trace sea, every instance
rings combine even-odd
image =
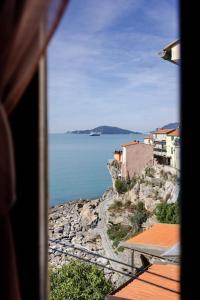
[[[49,134],[49,143],[48,147],[49,151],[49,206],[52,206],[63,203],[67,201],[81,199],[88,199],[100,197],[106,190],[112,186],[111,178],[107,166],[108,160],[113,159],[113,152],[120,149],[121,144],[134,140],[143,141],[144,135],[140,134],[115,134],[95,136],[90,136],[86,134],[66,134]]]

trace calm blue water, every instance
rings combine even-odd
[[[102,195],[107,188],[111,186],[111,179],[107,167],[107,161],[113,158],[113,153],[115,149],[120,149],[120,145],[127,142],[135,139],[138,140],[143,140],[144,135],[103,135],[95,137],[96,136],[69,134],[49,134],[49,185],[50,205],[54,205],[60,203],[70,200],[82,198],[94,198]]]

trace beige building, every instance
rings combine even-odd
[[[144,138],[144,143],[147,144],[153,145],[153,135],[151,134],[145,137]]]
[[[178,169],[180,169],[180,130],[178,129],[176,129],[174,130],[168,134],[167,133],[166,142],[167,157],[170,157],[170,165],[175,168]]]
[[[140,175],[145,167],[148,165],[152,165],[153,163],[153,145],[147,144],[137,141],[133,141],[122,145],[122,165],[121,174],[122,178],[126,178],[129,177],[131,178],[136,175]]]

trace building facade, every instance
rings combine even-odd
[[[148,165],[152,165],[153,163],[153,145],[143,143],[138,141],[128,143],[122,145],[122,163],[121,174],[122,178],[127,179],[128,177],[131,178],[136,175],[140,175],[145,167]]]
[[[154,144],[153,152],[154,158],[159,164],[170,165],[171,155],[169,157],[167,154],[167,147],[166,143],[167,139],[167,134],[173,131],[175,129],[159,129],[153,133],[153,146]]]
[[[147,144],[153,145],[153,135],[152,134],[145,137],[144,138],[144,143]]]
[[[175,129],[167,135],[166,140],[167,157],[171,157],[170,164],[173,167],[177,169],[180,169],[180,131],[179,129]]]

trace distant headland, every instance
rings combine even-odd
[[[65,133],[76,134],[90,134],[90,132],[101,132],[101,134],[142,134],[141,132],[137,132],[129,130],[123,129],[117,127],[109,126],[100,126],[92,129],[80,130],[68,131]]]

